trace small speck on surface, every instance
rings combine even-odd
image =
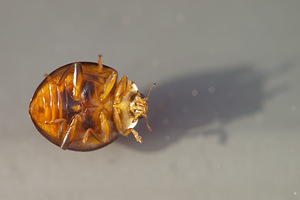
[[[292,193],[296,196],[297,194],[297,192]]]
[[[213,93],[215,92],[215,87],[212,86],[208,88],[208,92],[212,94]]]
[[[198,92],[195,88],[193,91],[192,89],[192,96],[198,96]]]

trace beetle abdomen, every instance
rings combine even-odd
[[[65,99],[65,95],[62,94],[65,92],[60,92],[57,86],[53,84],[49,83],[48,83],[43,86],[32,100],[31,104],[30,105],[30,113],[32,118],[35,122],[37,126],[38,126],[46,132],[56,133],[58,134],[59,133],[58,129],[60,128],[60,124],[58,123],[54,123],[59,119],[63,119],[65,114],[67,113],[63,111],[67,108],[63,107],[67,104],[64,103]]]

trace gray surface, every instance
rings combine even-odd
[[[248,0],[210,1],[70,1],[0,1],[1,46],[0,103],[1,108],[0,119],[0,199],[173,199],[226,199],[231,200],[300,199],[300,162],[299,158],[300,98],[299,90],[300,62],[300,1]],[[67,63],[81,60],[96,61],[99,53],[103,54],[104,63],[115,67],[121,75],[126,74],[137,83],[142,92],[146,93],[153,82],[158,84],[150,98],[149,121],[153,129],[152,133],[147,132],[144,120],[137,129],[143,137],[144,145],[137,144],[132,136],[128,138],[122,137],[112,144],[100,150],[88,153],[81,153],[61,150],[44,139],[35,129],[28,115],[29,100],[44,74]]]

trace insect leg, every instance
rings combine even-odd
[[[120,133],[125,136],[126,136],[130,134],[131,132],[135,137],[137,142],[142,143],[143,143],[142,139],[141,138],[143,137],[139,136],[139,135],[137,131],[132,128],[128,128],[130,129],[127,129],[125,133]]]
[[[73,86],[73,96],[76,100],[80,99],[82,86],[83,80],[83,72],[81,63],[75,63],[74,65],[74,69]]]
[[[61,122],[64,122],[66,120],[63,118],[59,119],[55,119],[54,121],[48,121],[50,122],[46,121],[45,120],[45,124],[51,124],[49,125],[56,124],[57,124]]]
[[[81,99],[80,98],[82,85],[83,79],[83,75],[82,64],[80,63],[74,63],[74,64],[69,66],[65,71],[61,77],[57,84],[58,85],[62,84],[64,80],[65,80],[67,76],[71,71],[74,67],[73,78],[73,87],[72,94],[75,100]]]
[[[109,126],[108,121],[104,113],[102,111],[99,116],[100,118],[101,124],[100,122],[101,127],[101,131],[100,132],[104,134],[104,137],[100,137],[92,128],[87,129],[82,140],[82,142],[84,145],[87,141],[90,134],[96,138],[99,141],[103,143],[107,143],[109,140],[110,129]]]
[[[121,80],[119,82],[115,90],[114,97],[114,99],[116,103],[120,103],[121,98],[120,100],[120,98],[123,93],[127,88],[128,77],[126,75],[124,76],[123,76]]]
[[[101,101],[102,101],[108,96],[112,89],[115,84],[117,77],[117,72],[113,70],[109,69],[104,71],[107,72],[111,71],[110,75],[109,76],[104,85],[104,92],[100,97]]]
[[[60,131],[59,140],[59,144],[62,145],[63,139],[65,136],[64,134],[66,133],[66,120],[64,119],[62,119],[61,124]]]
[[[72,120],[69,128],[66,132],[65,136],[64,136],[61,144],[61,148],[64,150],[66,150],[72,142],[72,141],[74,137],[76,126],[77,128],[78,123],[81,118],[79,115],[76,115]],[[61,128],[61,136],[63,132],[63,125]]]
[[[99,55],[98,66],[99,75],[100,74],[105,76],[102,78],[107,78],[107,80],[105,82],[103,90],[105,92],[99,96],[101,101],[106,100],[104,99],[108,96],[112,89],[115,84],[117,77],[117,72],[115,70],[111,69],[107,69],[103,71],[103,68],[102,55]],[[107,77],[108,75],[108,79]]]
[[[120,117],[120,114],[121,112],[119,108],[114,108],[113,118],[115,123],[116,127],[121,134],[125,136],[127,136],[131,133],[133,134],[138,142],[140,143],[144,142],[140,139],[143,137],[139,136],[139,135],[137,131],[136,131],[132,128],[130,128],[125,131],[123,127],[122,121]]]
[[[123,124],[120,116],[121,114],[121,112],[119,108],[114,108],[113,118],[117,129],[119,131],[117,132],[123,133],[124,131]]]
[[[104,112],[101,112],[100,115],[101,128],[101,132],[104,133],[104,142],[108,142],[110,138],[110,127],[106,116]]]
[[[99,72],[102,72],[103,66],[102,57],[101,53],[99,56],[98,54],[99,58],[98,62]]]
[[[88,128],[85,133],[83,137],[82,142],[84,145],[86,143],[90,134],[96,138],[97,140],[102,142],[102,138],[101,138],[95,133],[94,129],[90,128]]]

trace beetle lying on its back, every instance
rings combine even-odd
[[[138,119],[143,116],[147,119],[147,114],[148,108],[147,101],[151,90],[155,85],[152,86],[146,98],[139,92],[136,84],[125,76],[116,84],[117,76],[117,71],[109,67],[101,64],[103,63],[100,55],[98,63],[86,62],[78,62],[69,64],[59,68],[54,71],[43,80],[36,90],[31,101],[29,108],[29,112],[33,122],[39,132],[49,140],[63,149],[67,149],[79,151],[88,151],[100,148],[112,142],[118,137],[119,133],[126,136],[132,132],[138,142],[142,143],[141,136],[133,129],[137,123]],[[149,130],[151,129],[147,122]]]

